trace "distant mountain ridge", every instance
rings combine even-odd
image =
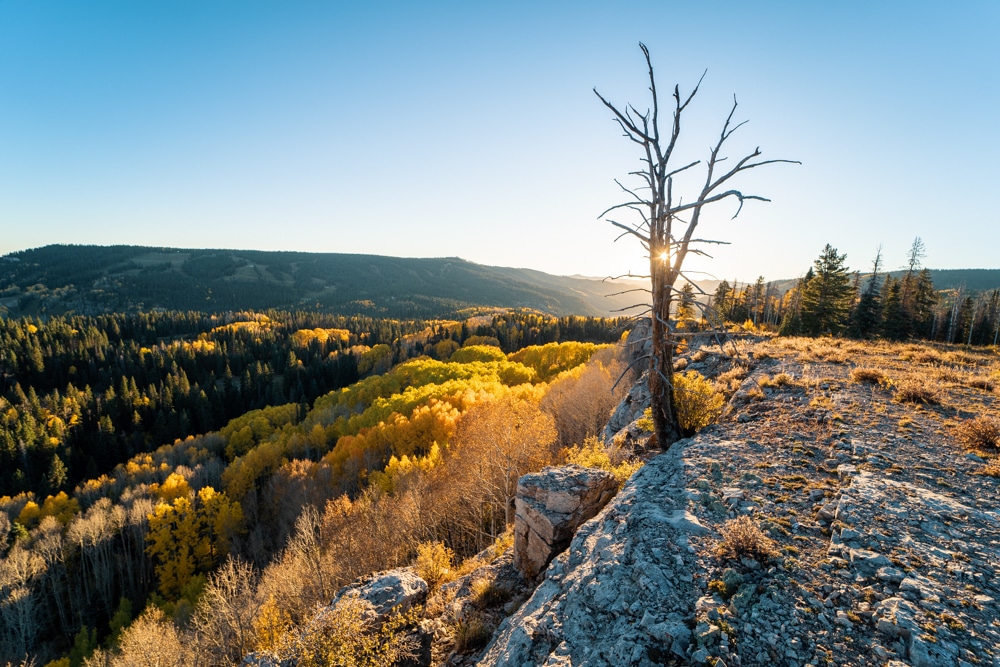
[[[440,318],[470,307],[530,308],[554,315],[611,316],[642,299],[640,294],[613,295],[632,285],[595,279],[556,276],[533,270],[479,265],[459,258],[402,258],[373,255],[217,249],[185,249],[132,246],[94,246],[54,245],[16,252],[0,258],[0,305],[11,315],[75,312],[90,314],[153,309],[217,312],[250,309],[308,310],[390,317]]]

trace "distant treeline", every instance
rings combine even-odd
[[[910,269],[886,274],[877,269],[863,276],[848,270],[845,256],[828,244],[806,275],[784,292],[774,283],[766,283],[763,277],[740,288],[722,280],[703,308],[703,317],[698,317],[694,291],[688,287],[679,300],[679,317],[682,327],[692,328],[731,322],[740,324],[749,322],[755,326],[779,331],[782,335],[844,335],[862,339],[878,337],[896,341],[914,338],[935,341],[976,345],[996,345],[1000,340],[1000,289],[976,290],[969,285],[937,290],[930,270],[918,266],[924,248],[918,239],[911,251]],[[950,279],[967,274],[971,280],[983,271],[949,271]]]

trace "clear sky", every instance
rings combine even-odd
[[[999,268],[1000,132],[1000,2],[960,1],[729,2],[718,0],[591,2],[273,2],[212,0],[74,1],[0,0],[0,254],[55,243],[275,249],[430,257],[457,256],[482,264],[535,268],[555,274],[609,275],[642,270],[641,249],[616,234],[597,214],[622,199],[613,180],[640,166],[639,157],[591,91],[595,86],[614,102],[648,106],[641,40],[650,47],[661,91],[690,87],[709,70],[683,130],[682,157],[702,158],[717,134],[735,93],[739,118],[751,121],[734,138],[732,156],[760,144],[765,157],[800,159],[803,166],[774,166],[741,182],[746,191],[770,197],[773,203],[749,203],[735,222],[729,205],[704,220],[698,235],[732,242],[698,267],[723,278],[790,278],[803,273],[827,242],[847,253],[850,267],[866,269],[881,243],[889,269],[900,267],[913,237],[923,237],[930,268]]]

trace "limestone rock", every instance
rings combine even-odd
[[[581,526],[568,549],[554,560],[530,599],[501,625],[478,665],[524,667],[547,665],[633,665],[651,667],[656,664],[687,663],[694,640],[690,624],[697,596],[693,587],[692,556],[687,540],[693,523],[676,519],[684,514],[682,452],[686,441],[681,441],[642,467],[597,518]]]
[[[580,525],[597,514],[618,489],[614,476],[605,471],[573,465],[561,467],[547,467],[538,473],[526,475],[519,480],[515,502],[515,564],[527,579],[536,576],[555,556],[566,548]]]
[[[404,567],[367,576],[339,590],[333,601],[333,605],[347,594],[355,594],[362,600],[371,604],[374,611],[379,617],[384,617],[395,609],[405,612],[412,607],[423,603],[427,599],[428,585],[412,568]]]
[[[295,661],[289,658],[283,659],[280,657],[267,652],[260,651],[247,654],[240,663],[241,667],[295,667]]]

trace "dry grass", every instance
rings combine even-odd
[[[471,592],[474,603],[479,607],[496,607],[506,602],[511,596],[511,591],[507,588],[498,584],[494,578],[490,577],[478,577],[471,582]]]
[[[955,370],[950,368],[940,368],[935,373],[935,378],[940,381],[955,384],[962,384],[965,378],[962,374]]]
[[[759,384],[762,388],[792,386],[795,384],[793,376],[786,372],[781,372],[773,376],[766,375],[766,374],[760,377]]]
[[[973,474],[996,478],[1000,478],[1000,458],[994,458],[989,461],[983,466],[976,470]]]
[[[926,381],[921,379],[913,378],[908,378],[899,382],[896,386],[895,400],[900,403],[909,403],[935,405],[940,403],[940,398],[938,389]]]
[[[991,392],[996,391],[996,382],[991,378],[979,376],[973,376],[968,380],[967,385],[970,387],[980,389],[984,391]]]
[[[1000,421],[986,416],[982,416],[961,422],[955,430],[958,439],[966,448],[976,451],[992,453],[1000,452]]]
[[[859,367],[852,369],[850,375],[851,381],[858,383],[881,384],[885,382],[886,376],[882,371],[875,368],[865,367]]]
[[[488,621],[478,614],[470,614],[468,618],[458,620],[454,626],[455,650],[459,653],[466,653],[485,645],[491,637],[494,629]]]
[[[747,516],[742,516],[726,522],[720,529],[722,539],[717,548],[718,555],[724,559],[739,560],[748,558],[763,564],[778,557],[779,553],[773,541]]]
[[[742,382],[747,377],[749,370],[741,366],[737,366],[715,377],[715,383],[718,390],[730,395],[739,388]]]
[[[928,364],[939,364],[944,362],[945,360],[941,353],[934,349],[918,345],[907,345],[900,355],[900,360]]]
[[[987,359],[982,356],[963,351],[952,351],[945,354],[945,358],[949,363],[967,365],[978,365],[987,361]]]

